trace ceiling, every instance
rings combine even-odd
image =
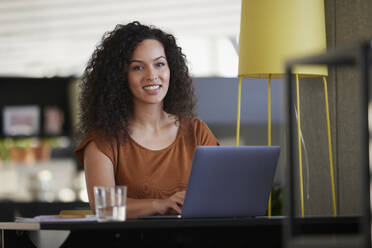
[[[180,43],[188,47],[192,40],[196,41],[203,39],[210,41],[217,39],[230,39],[238,36],[239,32],[241,0],[141,0],[62,0],[0,0],[0,75],[37,76],[59,76],[80,75],[89,57],[105,31],[112,30],[116,24],[138,20],[143,23],[154,25],[176,35]],[[190,50],[203,49],[194,44]],[[198,62],[192,62],[196,68]]]

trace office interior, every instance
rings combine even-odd
[[[125,23],[136,20],[146,24],[153,24],[175,35],[187,58],[194,81],[197,98],[196,116],[205,121],[222,145],[235,145],[238,84],[238,56],[241,1],[208,0],[180,1],[163,0],[145,1],[71,1],[49,1],[45,0],[29,1],[0,1],[0,128],[0,213],[1,221],[8,221],[18,215],[33,215],[51,213],[57,208],[88,208],[83,167],[75,158],[73,150],[78,141],[76,137],[78,88],[80,77],[91,54],[105,31],[112,30],[117,23]],[[359,132],[363,114],[359,105],[360,89],[358,68],[328,66],[328,86],[337,216],[360,216],[362,212],[362,187],[360,177],[362,169],[360,140],[365,133]],[[304,168],[304,216],[334,216],[333,210],[323,86],[321,79],[301,79],[301,125]],[[372,0],[324,0],[326,28],[327,50],[372,39]],[[240,145],[267,145],[267,80],[247,78],[243,80],[242,97]],[[285,129],[283,117],[283,103],[284,79],[272,79],[272,144],[281,146],[285,153]],[[38,127],[28,136],[13,136],[5,120],[5,112],[11,112],[13,106],[21,106],[20,112],[38,115]],[[282,153],[275,178],[273,192],[273,215],[287,215],[285,188],[287,181],[287,158]],[[296,207],[301,208],[298,201]]]

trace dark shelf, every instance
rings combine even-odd
[[[0,138],[10,137],[15,138],[38,137],[48,137],[69,136],[73,135],[73,130],[72,126],[70,86],[76,81],[71,77],[35,78],[12,77],[0,77]],[[4,133],[4,122],[3,111],[5,107],[16,107],[19,106],[39,106],[39,133],[30,136],[24,135],[10,136]],[[44,113],[45,107],[52,107],[56,107],[62,111],[64,116],[64,121],[61,133],[54,135],[50,135],[44,131]]]

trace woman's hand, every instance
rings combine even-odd
[[[158,214],[164,215],[165,214],[175,214],[173,213],[181,214],[181,210],[184,200],[186,191],[179,191],[174,194],[168,198],[166,199],[159,199],[154,201],[153,204],[154,208]]]

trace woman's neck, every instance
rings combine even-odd
[[[140,105],[142,106],[135,105],[133,113],[132,123],[131,123],[134,128],[138,127],[147,129],[151,129],[155,131],[160,129],[161,128],[163,123],[168,119],[168,114],[163,110],[163,106],[160,104],[148,104],[144,105]]]

